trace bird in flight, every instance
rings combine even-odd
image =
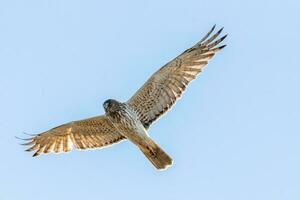
[[[170,109],[181,96],[190,82],[196,78],[197,76],[214,56],[218,52],[223,49],[226,45],[219,45],[226,37],[226,35],[217,39],[222,32],[223,28],[213,34],[215,27],[214,25],[211,30],[197,43],[174,59],[167,63],[151,76],[147,81],[128,101],[123,103],[113,99],[106,100],[103,104],[105,114],[103,115],[64,124],[26,139],[28,141],[24,144],[30,147],[25,151],[34,151],[34,157],[42,154],[68,152],[75,148],[81,150],[95,149],[109,146],[118,143],[127,139],[137,146],[155,167],[159,170],[165,169],[173,164],[173,159],[154,141],[149,136],[148,131],[153,122],[157,120]]]

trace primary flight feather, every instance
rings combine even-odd
[[[25,144],[30,146],[26,151],[35,151],[33,156],[37,156],[41,154],[68,152],[74,148],[84,150],[102,148],[122,141],[127,138],[140,149],[149,160],[158,170],[165,169],[173,164],[173,159],[156,143],[150,138],[147,131],[152,123],[168,111],[181,96],[191,81],[195,79],[216,53],[222,49],[227,45],[219,45],[226,37],[226,35],[217,39],[222,32],[223,28],[218,31],[214,34],[215,26],[214,26],[199,42],[162,67],[150,77],[146,83],[126,102],[122,103],[116,100],[110,99],[104,102],[105,115],[95,117],[83,120],[75,121],[57,127],[29,138]]]

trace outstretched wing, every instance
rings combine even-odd
[[[223,28],[210,37],[215,28],[215,25],[206,35],[202,40],[192,47],[183,52],[183,53],[165,65],[150,77],[150,78],[134,95],[127,103],[137,112],[139,117],[145,128],[147,128],[156,120],[167,111],[168,111],[185,90],[190,81],[194,80],[196,77],[203,69],[217,52],[224,48],[227,45],[218,46],[226,37],[226,35],[217,40],[216,39],[220,34],[222,32]]]
[[[25,151],[35,151],[34,157],[44,153],[45,154],[53,152],[56,153],[66,152],[70,151],[74,147],[81,150],[86,149],[92,149],[104,147],[121,141],[121,140],[125,139],[113,126],[106,116],[99,116],[83,120],[71,122],[57,127],[28,139],[30,141],[23,145],[28,145],[31,147]]]

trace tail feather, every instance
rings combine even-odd
[[[162,170],[167,168],[171,166],[173,163],[173,161],[171,157],[166,153],[153,141],[149,138],[151,142],[147,142],[147,145],[139,147],[144,154],[149,160],[158,170]]]

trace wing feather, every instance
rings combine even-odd
[[[45,132],[37,135],[31,138],[30,137],[28,142],[23,145],[31,146],[25,151],[35,151],[34,156],[39,156],[40,154],[55,153],[67,152],[71,151],[74,147],[81,150],[90,149],[101,148],[121,141],[125,138],[116,130],[108,119],[104,116],[100,116],[82,120],[73,122],[62,125]]]
[[[189,83],[196,78],[198,74],[202,72],[203,69],[218,51],[219,51],[227,45],[218,46],[226,37],[226,35],[216,40],[224,28],[222,28],[211,36],[216,27],[214,25],[211,30],[195,45],[185,51],[180,55],[165,65],[152,75],[149,79],[127,102],[137,113],[145,128],[149,128],[152,123],[169,110],[182,95]]]

